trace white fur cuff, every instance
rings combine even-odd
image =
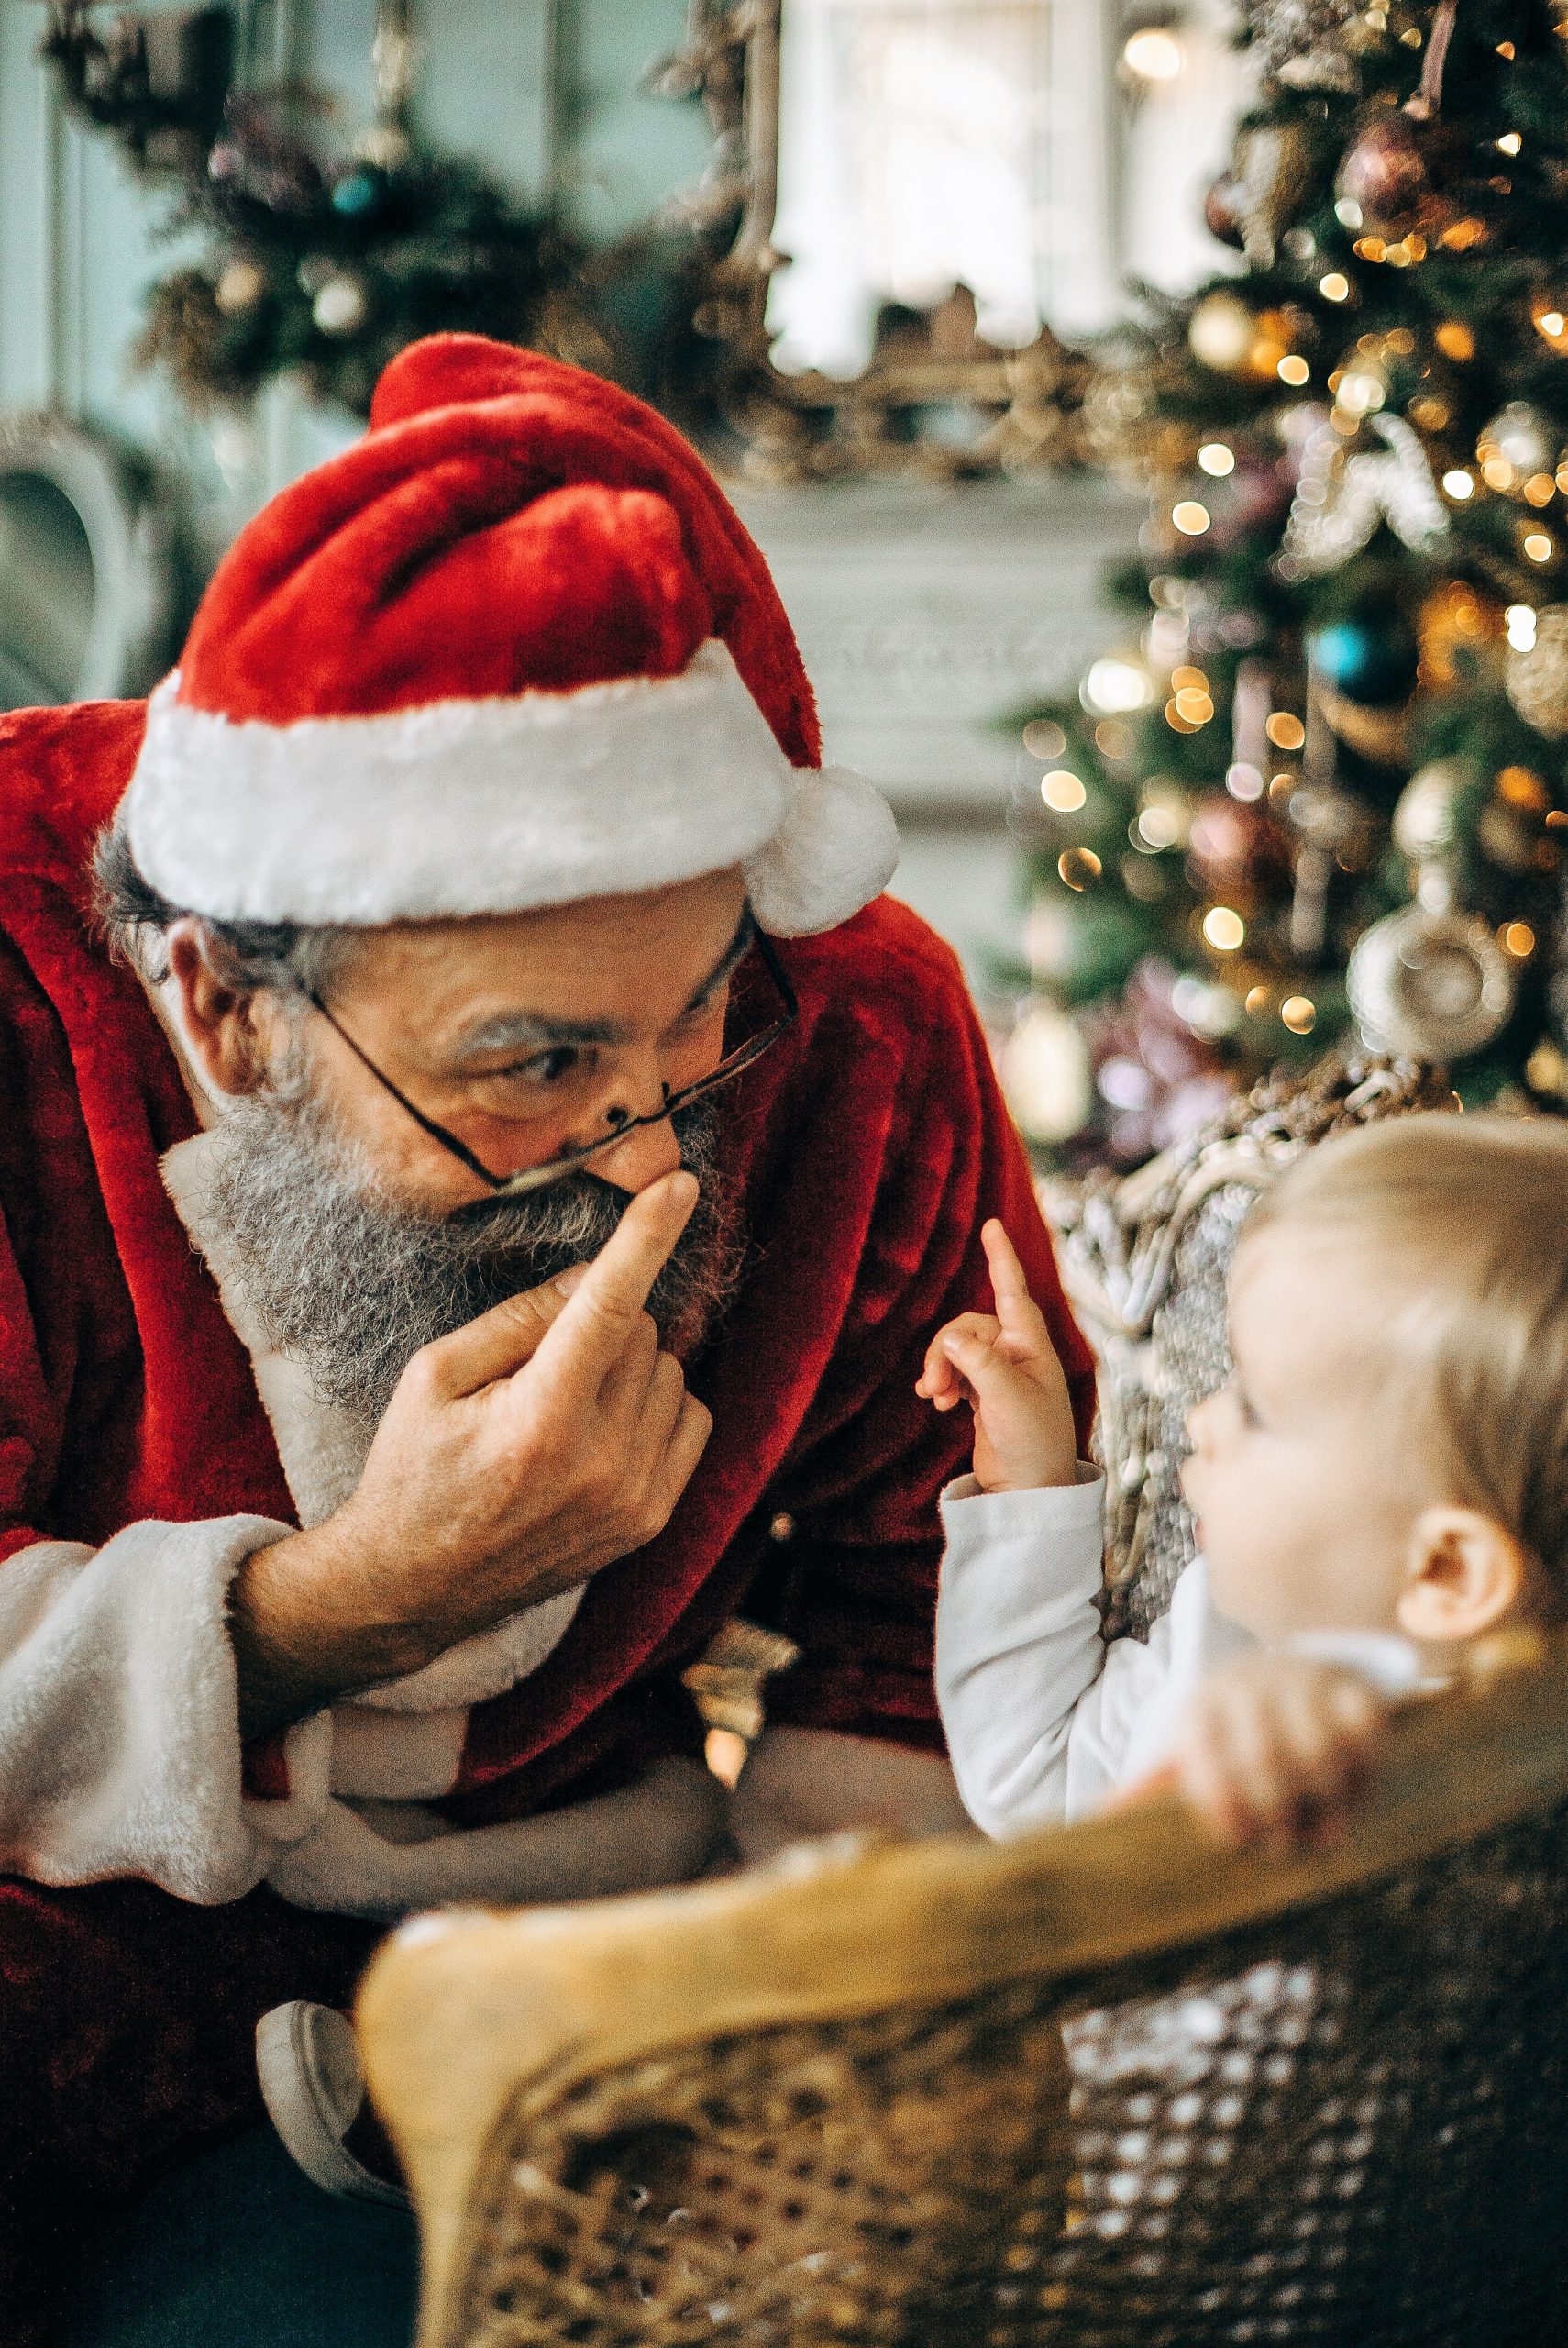
[[[262,1867],[242,1796],[237,1675],[226,1615],[229,1583],[247,1556],[287,1535],[286,1525],[239,1515],[186,1524],[146,1521],[127,1527],[95,1552],[79,1543],[40,1542],[0,1564],[0,1868],[56,1886],[138,1876],[187,1900],[209,1905],[238,1899],[259,1881]]]

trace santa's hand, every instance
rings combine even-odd
[[[987,1491],[1072,1484],[1076,1475],[1076,1431],[1066,1377],[1041,1312],[1030,1295],[1022,1268],[1000,1224],[992,1219],[982,1229],[997,1308],[996,1315],[968,1312],[946,1324],[932,1341],[916,1390],[942,1412],[967,1402],[975,1415],[974,1474]]]
[[[1198,1689],[1171,1756],[1170,1775],[1217,1841],[1232,1847],[1263,1840],[1281,1848],[1330,1840],[1342,1824],[1364,1782],[1389,1714],[1388,1702],[1368,1680],[1342,1667],[1286,1654],[1244,1657],[1214,1672]]]
[[[418,1669],[457,1642],[571,1586],[661,1532],[701,1455],[712,1425],[708,1412],[687,1392],[679,1364],[662,1349],[646,1302],[692,1210],[698,1184],[683,1170],[666,1177],[631,1201],[616,1231],[594,1262],[529,1295],[510,1300],[412,1357],[377,1432],[356,1493],[326,1523],[253,1556],[236,1582],[233,1618],[245,1727],[250,1734],[357,1688]]]

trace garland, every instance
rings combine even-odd
[[[612,355],[582,297],[584,249],[556,218],[528,209],[475,166],[436,153],[404,135],[365,140],[357,153],[324,155],[315,137],[322,104],[289,94],[233,96],[202,172],[188,177],[167,226],[171,234],[195,227],[210,238],[210,251],[151,286],[135,361],[166,373],[193,411],[248,404],[268,382],[287,372],[303,376],[313,393],[365,415],[381,371],[407,344],[436,330],[463,329],[532,347],[604,371]]]

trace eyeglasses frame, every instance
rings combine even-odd
[[[667,1089],[661,1110],[635,1115],[612,1108],[613,1130],[595,1143],[579,1146],[536,1166],[504,1176],[494,1175],[458,1136],[421,1110],[367,1054],[314,989],[305,997],[373,1078],[419,1127],[499,1197],[515,1197],[536,1191],[572,1174],[636,1129],[666,1122],[693,1101],[741,1073],[781,1038],[799,1016],[798,998],[770,941],[754,921],[749,938],[784,1003],[783,1015],[723,1058],[715,1069],[673,1093]]]

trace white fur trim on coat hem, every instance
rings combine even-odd
[[[615,1792],[539,1816],[461,1832],[434,1819],[422,1839],[391,1841],[346,1801],[332,1800],[309,1835],[274,1853],[267,1874],[271,1888],[293,1905],[389,1922],[452,1899],[510,1905],[600,1897],[690,1880],[712,1858],[725,1828],[726,1798],[717,1779],[695,1761],[672,1756],[654,1765],[644,1778]]]
[[[377,715],[311,718],[279,726],[194,708],[180,701],[178,670],[156,688],[123,812],[132,850],[145,879],[174,903],[217,918],[370,925],[398,920],[514,912],[666,886],[734,865],[745,866],[764,925],[786,936],[827,928],[871,900],[890,875],[891,816],[868,785],[839,771],[793,772],[722,642],[710,639],[679,675],[415,707]]]

